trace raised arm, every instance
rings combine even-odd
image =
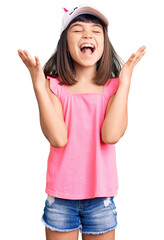
[[[62,107],[60,101],[57,96],[56,96],[50,92],[49,85],[49,80],[45,78],[44,73],[40,64],[39,58],[35,56],[36,64],[30,55],[27,51],[23,51],[19,49],[18,53],[24,63],[28,69],[32,78],[33,86],[35,94],[38,104],[40,116],[40,120],[41,128],[43,132],[44,135],[53,147],[59,148],[65,146],[67,142],[67,130],[63,117]]]
[[[132,73],[135,66],[143,56],[145,53],[145,46],[139,48],[137,52],[132,54],[128,61],[123,66],[119,76],[119,87],[116,93],[110,99],[107,105],[106,114],[101,130],[101,136],[104,143],[110,144],[114,144],[118,142],[119,140],[124,134],[127,127],[128,121],[128,114],[127,110],[128,98],[129,91],[131,80]]]

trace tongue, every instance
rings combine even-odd
[[[82,50],[83,54],[87,54],[85,55],[89,54],[88,55],[92,54],[92,50],[88,47],[84,47]]]

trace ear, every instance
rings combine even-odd
[[[66,12],[67,12],[69,11],[65,8],[62,9]]]

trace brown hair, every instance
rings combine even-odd
[[[118,77],[121,70],[123,64],[123,60],[118,56],[113,47],[109,39],[106,25],[98,18],[92,15],[88,14],[82,14],[72,20],[67,27],[62,33],[57,45],[55,52],[46,63],[43,67],[45,77],[50,76],[55,77],[59,77],[60,83],[58,84],[63,85],[63,84],[70,85],[74,85],[77,81],[75,78],[75,70],[71,56],[68,49],[67,38],[67,30],[72,23],[78,21],[86,22],[89,21],[99,23],[102,25],[104,33],[104,50],[102,56],[97,63],[97,69],[96,74],[94,77],[94,82],[99,85],[105,85],[105,84],[109,79],[116,78]]]

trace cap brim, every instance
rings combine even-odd
[[[82,7],[78,9],[74,12],[72,14],[70,18],[65,27],[66,28],[73,19],[78,16],[82,14],[91,14],[98,17],[99,18],[106,24],[107,27],[109,24],[108,19],[100,12],[96,9],[89,6],[85,6],[83,7]]]

